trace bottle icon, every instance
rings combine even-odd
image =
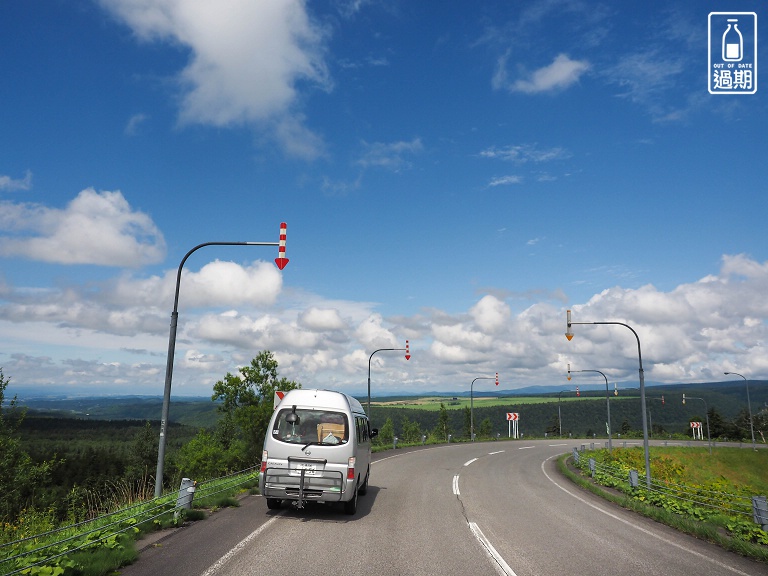
[[[743,56],[743,38],[741,33],[738,28],[738,19],[727,19],[728,25],[722,37],[722,59],[725,61],[741,61]]]

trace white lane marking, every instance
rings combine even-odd
[[[488,455],[493,455],[505,452],[504,450],[498,450],[500,451],[489,452]]]
[[[503,576],[516,576],[516,574],[495,549],[488,539],[484,535],[476,523],[472,522],[468,522],[469,527],[476,538],[485,549],[487,553],[495,563],[495,567],[497,568],[497,572]]]
[[[274,516],[242,540],[203,573],[202,576],[212,576],[218,572],[229,560],[247,546],[251,541],[257,537],[273,523],[278,519],[278,516]]]
[[[557,447],[561,446],[570,445],[567,443],[562,443],[558,444],[550,444],[547,446],[552,447]]]
[[[521,450],[534,448],[536,446],[522,446],[524,447],[520,447],[517,449]]]
[[[478,458],[474,458],[464,463],[463,466],[466,467],[470,465],[476,461],[478,460]]]
[[[544,468],[546,462],[562,455],[554,455],[543,461],[541,467],[543,473],[552,483],[563,491],[585,504],[598,511],[614,519],[643,533],[688,553],[692,554],[700,559],[706,560],[720,567],[742,576],[750,576],[750,575],[737,569],[720,562],[717,560],[673,542],[667,540],[663,537],[603,509],[575,494],[556,482],[553,478],[549,476]]]
[[[453,478],[453,484],[452,482],[453,490],[453,494],[457,496],[460,496],[459,485],[459,475],[455,475]]]

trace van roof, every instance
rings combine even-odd
[[[364,410],[360,402],[353,397],[341,392],[331,390],[311,389],[295,389],[287,392],[279,405],[292,405],[342,409],[343,410],[348,410],[354,413],[365,414]]]

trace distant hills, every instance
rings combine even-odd
[[[162,396],[99,395],[81,395],[65,388],[25,389],[18,394],[18,403],[37,416],[115,420],[131,419],[160,421],[162,406]],[[745,383],[741,381],[707,382],[691,384],[647,384],[646,396],[651,399],[660,399],[663,395],[668,405],[682,404],[682,394],[703,398],[709,408],[713,408],[726,417],[732,418],[747,405]],[[173,397],[168,420],[182,424],[210,427],[219,419],[217,404],[211,401],[210,396],[193,397]],[[509,398],[513,404],[515,397],[532,396],[556,396],[567,393],[574,394],[577,383],[573,380],[566,385],[550,386],[532,386],[511,390],[484,389],[473,393],[475,397],[496,397]],[[750,401],[754,413],[768,405],[768,381],[749,381]],[[374,398],[377,402],[407,399],[417,397],[469,397],[469,392],[435,392]],[[579,383],[580,396],[585,397],[605,397],[605,385]],[[618,383],[619,397],[624,398],[639,396],[637,382]],[[613,398],[613,382],[608,388]]]

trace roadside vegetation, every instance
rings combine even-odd
[[[588,450],[579,453],[579,463],[575,463],[573,455],[565,454],[558,459],[559,469],[574,482],[608,500],[681,531],[712,542],[734,552],[768,563],[768,533],[753,521],[749,504],[751,497],[768,494],[768,450],[759,450],[719,447],[710,454],[708,448],[649,447],[652,487],[649,491],[644,480],[644,450],[640,447],[624,448]],[[629,470],[639,471],[640,479],[637,487],[631,487],[629,480]],[[595,474],[590,473],[589,459],[595,460]]]

